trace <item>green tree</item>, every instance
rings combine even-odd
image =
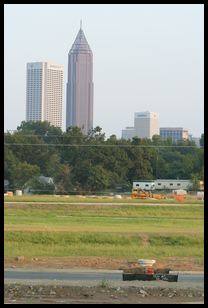
[[[38,122],[30,121],[22,121],[20,126],[17,127],[17,131],[19,132],[23,132],[29,134],[29,133],[33,133],[40,136],[44,137],[45,136],[60,136],[62,135],[62,131],[61,128],[51,125],[50,122],[46,121],[36,121]]]
[[[109,189],[113,189],[119,184],[131,186],[133,180],[138,179],[153,179],[157,178],[190,179],[192,174],[203,180],[204,176],[204,148],[198,148],[188,141],[182,141],[175,145],[171,140],[161,140],[158,135],[153,136],[152,140],[144,138],[133,137],[132,141],[123,139],[117,139],[115,135],[111,135],[106,141],[102,128],[98,126],[91,130],[88,135],[84,135],[79,127],[69,127],[66,132],[62,132],[61,129],[51,126],[49,122],[22,122],[17,131],[11,134],[5,132],[5,155],[4,168],[5,178],[16,188],[20,188],[27,181],[41,174],[53,178],[56,186],[56,191],[62,193],[68,193],[75,190],[80,191],[87,191]]]
[[[95,192],[102,191],[108,188],[109,181],[111,174],[107,171],[101,166],[97,165],[99,166],[92,166],[89,171],[88,177],[86,183],[86,188],[89,190],[87,191]]]
[[[58,166],[58,169],[54,178],[55,185],[56,189],[56,192],[60,194],[70,194],[74,189],[74,187],[72,183],[71,173],[71,169],[68,164],[62,164]]]
[[[55,189],[55,185],[51,183],[47,183],[43,181],[40,180],[40,178],[35,176],[36,177],[34,177],[30,179],[23,185],[23,189],[29,189],[29,193],[30,192],[34,194],[44,194],[49,195],[54,193]]]
[[[193,186],[192,189],[195,190],[199,190],[200,184],[199,182],[200,180],[199,174],[191,174],[191,181]]]
[[[96,127],[90,130],[88,134],[88,139],[90,140],[102,142],[105,140],[105,133],[102,133],[102,128],[98,126],[96,126]]]
[[[15,188],[22,189],[24,185],[28,180],[33,178],[40,174],[40,168],[36,165],[31,165],[26,162],[19,162],[14,169],[13,180]]]
[[[16,157],[15,158],[15,153],[13,153],[12,149],[11,149],[7,146],[5,146],[4,149],[4,179],[8,180],[10,184],[10,187],[13,187],[14,185],[13,175],[14,175],[16,167],[18,163],[18,161]]]
[[[201,134],[200,142],[200,146],[204,146],[204,134]]]
[[[160,135],[153,135],[152,138],[152,144],[155,145],[161,145],[162,143],[162,141]]]

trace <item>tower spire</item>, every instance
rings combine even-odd
[[[80,28],[82,31],[82,18],[80,21]]]

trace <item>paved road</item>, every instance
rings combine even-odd
[[[77,272],[73,271],[61,272],[40,272],[22,271],[18,270],[18,271],[13,270],[7,271],[7,269],[4,273],[4,278],[7,279],[20,279],[33,280],[37,279],[39,280],[43,279],[52,280],[74,280],[72,281],[81,280],[94,280],[100,281],[105,280],[122,281],[122,270],[121,272],[115,271],[116,272],[111,271],[107,272],[89,272],[91,271],[83,272],[85,271]],[[178,282],[184,282],[203,283],[204,281],[204,275],[202,274],[179,274],[178,278]]]

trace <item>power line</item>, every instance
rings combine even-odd
[[[91,138],[91,136],[87,136],[73,135],[55,135],[39,134],[23,134],[20,132],[17,132],[17,134],[15,136],[18,136],[18,133],[19,133],[19,136],[24,136],[25,138],[25,136],[38,137],[57,137],[61,138],[72,137],[87,138]],[[10,137],[10,136],[12,137],[15,135],[10,135],[6,136],[8,135],[5,135],[9,133],[4,133],[5,137]],[[100,135],[96,135],[94,136],[98,136]]]

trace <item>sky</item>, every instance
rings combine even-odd
[[[4,130],[15,130],[26,118],[26,62],[53,62],[64,66],[63,128],[65,131],[66,107],[66,90],[68,59],[68,53],[75,39],[80,27],[80,20],[82,20],[82,28],[93,53],[94,110],[93,121],[93,127],[100,126],[107,137],[114,134],[121,139],[121,132],[125,127],[134,125],[134,112],[151,111],[159,113],[159,127],[181,127],[188,128],[190,134],[199,138],[204,131],[204,4],[198,4],[43,4],[4,4]]]

